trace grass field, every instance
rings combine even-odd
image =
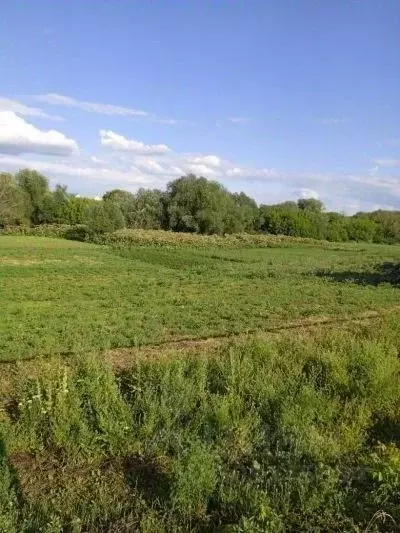
[[[287,243],[271,248],[241,248],[128,246],[115,248],[48,238],[0,236],[0,398],[0,531],[5,533],[152,532],[385,532],[400,532],[400,247],[371,245],[340,245]]]
[[[390,271],[390,265],[400,262],[400,247],[372,245],[313,246],[309,245],[259,249],[215,249],[131,247],[116,249],[55,239],[2,236],[0,240],[1,313],[0,318],[0,359],[9,361],[30,358],[159,343],[176,339],[192,339],[252,332],[279,326],[296,319],[348,316],[399,304],[399,296],[395,286],[399,281]]]

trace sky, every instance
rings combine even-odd
[[[32,167],[49,177],[51,184],[65,183],[71,192],[94,197],[117,187],[135,192],[140,187],[164,189],[168,182],[190,172],[218,181],[232,191],[244,191],[261,203],[270,204],[302,197],[320,198],[328,209],[352,213],[362,210],[400,209],[400,0],[95,0],[2,0],[0,22],[0,172]]]

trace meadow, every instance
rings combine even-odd
[[[276,328],[294,321],[345,317],[376,310],[386,309],[399,304],[395,266],[400,262],[400,247],[365,244],[302,244],[294,243],[266,248],[229,248],[181,246],[103,246],[57,239],[30,237],[0,236],[1,313],[0,318],[0,360],[7,361],[55,355],[69,355],[89,351],[164,343],[169,341],[235,335]]]
[[[260,247],[252,245],[220,246],[211,239],[206,243],[152,243],[151,239],[135,237],[138,242],[101,245],[30,236],[0,236],[0,400],[0,531],[7,533],[32,532],[208,532],[400,532],[400,312],[399,247],[367,244],[332,244],[285,240]]]

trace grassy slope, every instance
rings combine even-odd
[[[154,343],[183,337],[194,338],[252,331],[278,325],[292,319],[314,316],[340,316],[399,304],[399,295],[390,283],[372,284],[368,276],[363,280],[362,272],[372,272],[377,264],[400,261],[400,247],[369,245],[321,246],[303,245],[281,248],[227,250],[183,248],[170,249],[146,247],[115,250],[98,246],[46,238],[1,236],[0,241],[0,295],[2,307],[0,317],[0,360],[10,360]],[[334,277],[339,272],[348,272],[344,277],[352,277],[366,284],[346,282]]]

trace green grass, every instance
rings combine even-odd
[[[203,353],[203,357],[174,356],[165,360],[140,361],[116,377],[98,356],[73,357],[67,361],[42,361],[40,377],[34,378],[20,368],[15,377],[15,388],[0,419],[0,530],[5,533],[24,532],[118,532],[127,531],[162,532],[216,531],[231,532],[364,532],[375,513],[381,509],[399,523],[400,463],[400,375],[398,315],[385,318],[375,330],[358,326],[347,332],[336,330],[301,339],[282,338],[275,341],[234,343]],[[384,524],[381,518],[367,531],[398,531],[389,517]]]
[[[152,344],[182,338],[199,338],[251,332],[281,325],[293,320],[310,317],[355,315],[364,311],[390,307],[399,303],[399,293],[392,278],[371,274],[383,263],[399,264],[400,260],[400,247],[362,244],[330,245],[294,244],[271,248],[235,249],[179,247],[173,248],[152,246],[115,248],[55,239],[18,236],[0,236],[0,360],[7,361],[55,355],[68,355],[113,348]]]
[[[113,247],[30,236],[0,236],[0,399],[0,531],[5,533],[118,532],[304,532],[392,532],[400,530],[400,394],[399,277],[400,247],[359,244],[334,245],[285,241],[270,248],[205,246],[206,240],[197,248],[194,236],[175,245],[170,234],[166,245],[120,246]],[[387,310],[378,317],[319,328],[319,317],[358,318],[369,311]],[[219,343],[154,346],[172,340],[225,336],[229,337]],[[317,326],[265,337],[267,329],[303,323],[304,318]],[[122,362],[123,350],[111,351],[114,369],[107,365],[103,349],[150,345],[129,353],[128,359]],[[244,333],[240,340],[228,336]]]

